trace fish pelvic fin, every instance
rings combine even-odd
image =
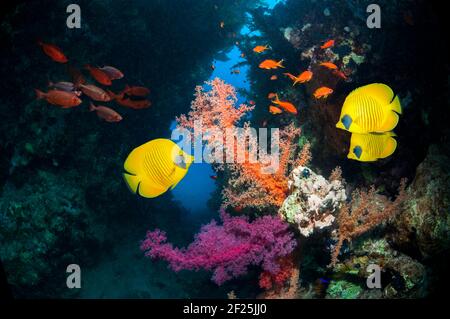
[[[398,98],[398,94],[394,99],[389,105],[390,109],[399,114],[402,114],[402,109],[399,97]]]

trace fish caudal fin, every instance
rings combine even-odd
[[[277,64],[278,67],[285,68],[282,64],[284,61],[284,59],[281,59]]]
[[[387,140],[387,142],[383,152],[381,155],[381,158],[385,158],[391,156],[395,151],[397,146],[397,142],[394,138],[390,137]]]
[[[139,177],[138,176],[125,173],[123,175],[127,185],[131,192],[133,192],[135,195],[137,191],[140,183],[141,181]]]
[[[45,98],[45,93],[37,89],[34,89],[36,94],[36,98],[39,100]]]
[[[96,106],[91,102],[90,103],[89,107],[89,111],[91,111],[91,112],[96,110]]]
[[[389,104],[390,108],[395,112],[399,114],[402,114],[402,109],[399,97],[397,96],[396,96],[393,101]]]

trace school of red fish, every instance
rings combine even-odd
[[[100,105],[96,105],[93,103],[115,101],[115,103],[121,106],[132,109],[144,109],[150,107],[151,103],[146,97],[151,93],[148,88],[140,86],[132,86],[126,85],[123,90],[117,93],[99,86],[108,87],[112,85],[114,81],[124,78],[123,72],[112,66],[97,67],[88,64],[83,67],[97,84],[88,83],[81,70],[69,64],[69,60],[60,48],[55,45],[38,41],[38,45],[42,48],[43,52],[55,62],[63,64],[67,64],[67,70],[72,81],[49,82],[47,93],[35,88],[37,99],[44,99],[50,104],[66,109],[79,106],[83,101],[82,99],[85,95],[89,100],[89,111],[96,113],[99,118],[107,122],[120,122],[123,118],[118,112],[108,106]]]

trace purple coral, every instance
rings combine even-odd
[[[145,256],[166,260],[174,271],[187,270],[213,270],[212,280],[219,285],[230,279],[247,273],[248,265],[261,265],[264,271],[275,273],[279,270],[278,259],[291,253],[296,246],[296,242],[292,234],[288,229],[288,224],[284,223],[278,216],[263,216],[250,223],[247,217],[233,217],[221,210],[222,225],[218,225],[214,220],[203,226],[193,242],[186,248],[174,248],[172,244],[166,243],[167,237],[163,231],[157,230],[147,232],[146,238],[141,244],[141,250],[145,251]]]

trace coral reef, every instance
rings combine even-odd
[[[406,191],[406,181],[402,180],[397,198],[392,202],[386,197],[378,194],[373,186],[367,192],[360,189],[356,189],[351,196],[351,202],[343,204],[339,212],[337,220],[338,225],[337,232],[338,241],[334,248],[331,258],[331,266],[335,265],[344,241],[349,241],[363,234],[391,218],[401,211],[403,205],[408,198]]]
[[[200,231],[196,236],[194,242],[184,249],[173,248],[172,244],[166,243],[167,239],[165,233],[159,230],[148,232],[146,238],[141,244],[141,248],[147,257],[166,260],[174,271],[179,271],[183,269],[192,270],[204,269],[213,271],[212,280],[219,285],[232,278],[246,274],[250,265],[261,265],[262,269],[271,273],[277,273],[280,269],[278,262],[279,258],[290,254],[296,246],[296,242],[288,229],[288,225],[284,223],[276,216],[263,216],[251,222],[245,217],[232,217],[222,210],[221,214],[222,226],[213,221],[202,227]]]
[[[329,182],[322,176],[317,174],[307,167],[302,166],[298,166],[291,172],[291,178],[288,183],[291,193],[286,199],[278,212],[290,223],[296,224],[301,234],[306,237],[310,236],[315,231],[331,226],[335,219],[335,213],[347,199],[344,184],[339,177],[334,174]]]

